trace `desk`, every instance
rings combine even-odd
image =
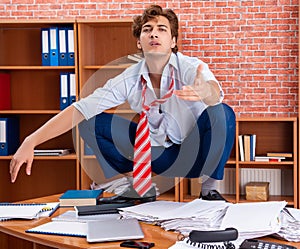
[[[42,218],[35,220],[15,220],[0,222],[0,249],[12,249],[16,248],[29,249],[48,249],[52,248],[69,249],[98,249],[120,248],[120,242],[90,243],[86,242],[85,238],[62,236],[38,234],[25,233],[25,230],[42,224],[51,221],[51,217]],[[141,223],[141,225],[145,235],[144,241],[154,242],[157,249],[167,249],[176,242],[178,234],[174,232],[168,232],[157,226]],[[41,203],[58,201],[58,195],[43,197],[24,201],[24,203]],[[269,238],[264,238],[267,240],[293,245],[297,248],[300,248],[300,243],[295,243],[279,241]],[[53,215],[54,216],[60,215],[71,208],[59,208]]]

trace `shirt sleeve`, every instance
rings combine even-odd
[[[110,80],[102,87],[97,88],[93,93],[86,97],[81,99],[73,104],[76,109],[82,113],[86,120],[87,120],[104,111],[113,107],[115,107],[125,102],[126,100],[126,87],[122,74]]]

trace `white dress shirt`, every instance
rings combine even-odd
[[[81,99],[73,104],[75,108],[81,112],[87,120],[104,111],[110,108],[115,107],[127,101],[132,109],[138,113],[142,111],[141,96],[141,74],[147,82],[146,100],[145,101],[147,105],[157,98],[149,77],[149,72],[144,59],[138,63],[128,68],[118,76],[107,81],[104,86],[96,89],[93,93],[86,97]],[[203,101],[187,101],[180,99],[173,94],[167,101],[159,106],[153,106],[147,113],[150,128],[151,146],[163,146],[167,147],[174,143],[180,144],[190,132],[199,116],[208,107]],[[172,53],[168,62],[163,71],[160,90],[160,96],[162,96],[168,91],[170,80],[170,67],[174,67],[175,90],[182,89],[182,85],[193,85],[198,65],[202,63],[204,66],[202,73],[205,81],[213,81],[218,82],[213,74],[205,63],[194,57],[188,57],[179,52],[176,54]],[[219,102],[223,101],[223,92],[219,84],[221,95]],[[166,141],[167,136],[172,141]]]

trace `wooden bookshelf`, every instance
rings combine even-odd
[[[0,72],[10,74],[11,78],[11,102],[12,108],[9,110],[0,110],[0,117],[18,116],[20,124],[20,143],[27,136],[60,111],[60,80],[59,76],[61,71],[74,72],[77,74],[77,58],[74,66],[42,66],[41,45],[41,28],[46,28],[51,26],[66,27],[73,27],[75,35],[77,33],[75,20],[28,20],[24,21],[4,20],[0,20],[0,49],[1,53],[0,62]],[[79,162],[75,154],[58,157],[35,157],[32,169],[32,174],[29,178],[25,173],[25,165],[21,169],[17,180],[13,185],[10,181],[9,164],[12,156],[4,156],[0,157],[0,172],[1,180],[0,201],[16,201],[64,192],[65,190],[70,189],[79,188],[78,176],[79,172]],[[76,150],[76,142],[73,138],[73,132],[69,132],[55,139],[53,139],[39,146],[40,149],[70,148]],[[77,41],[74,38],[75,48],[76,52]]]
[[[297,127],[297,118],[237,118],[236,123],[236,135],[235,144],[231,156],[226,165],[225,169],[233,169],[235,172],[235,187],[234,193],[226,194],[225,192],[224,196],[227,200],[235,203],[247,201],[244,194],[242,194],[244,187],[241,183],[241,172],[245,169],[251,169],[253,172],[256,169],[278,169],[281,173],[282,180],[280,184],[289,183],[289,189],[283,190],[281,194],[277,195],[270,195],[269,200],[283,201],[283,200],[287,201],[289,206],[299,208],[298,195],[298,161],[297,157],[298,147],[297,140],[298,136]],[[240,162],[238,136],[243,134],[256,134],[257,138],[256,145],[256,155],[265,155],[269,152],[292,152],[293,157],[279,162],[271,162],[241,161]],[[186,179],[180,181],[180,201],[189,201],[197,197],[190,194],[190,182]],[[224,181],[230,181],[233,179],[226,179],[225,177]]]

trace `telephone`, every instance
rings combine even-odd
[[[261,240],[253,239],[246,239],[248,240],[244,240],[242,244],[240,245],[240,249],[277,249],[296,249],[296,247],[288,245],[281,244],[279,243],[269,242]]]
[[[185,241],[192,246],[203,249],[209,248],[228,249],[235,249],[235,245],[230,242],[232,240],[236,240],[238,237],[238,231],[234,228],[226,228],[225,230],[207,231],[202,231],[194,230],[189,233],[189,238]]]

